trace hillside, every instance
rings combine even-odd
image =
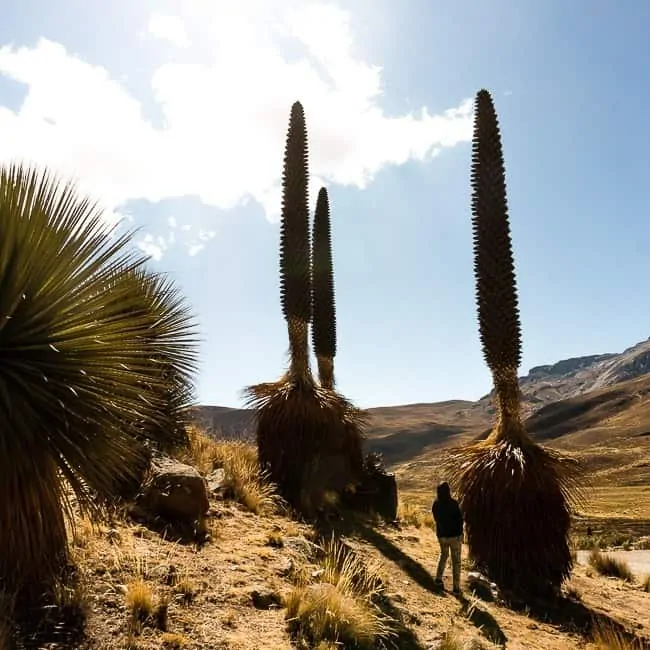
[[[466,557],[463,574],[464,595],[457,597],[435,585],[433,578],[438,551],[434,533],[422,507],[403,501],[398,527],[365,520],[352,520],[349,526],[319,532],[312,526],[291,519],[254,475],[235,470],[255,449],[225,441],[207,441],[183,457],[208,477],[221,465],[226,479],[237,488],[230,496],[219,486],[210,488],[209,540],[203,544],[173,541],[156,529],[136,522],[122,511],[115,511],[111,521],[93,530],[85,519],[78,520],[73,539],[74,555],[84,587],[65,597],[83,608],[88,618],[84,636],[73,646],[57,643],[43,647],[58,649],[106,650],[118,647],[133,650],[269,650],[314,648],[320,650],[353,647],[352,639],[366,640],[366,647],[426,650],[453,648],[484,650],[491,648],[563,650],[580,649],[606,650],[607,643],[592,644],[579,631],[595,617],[602,626],[644,639],[642,648],[650,647],[650,621],[643,569],[632,583],[599,575],[590,567],[579,563],[557,606],[537,611],[535,607],[520,612],[504,606],[490,590],[473,583]],[[308,641],[309,632],[332,630],[335,623],[347,643]],[[368,642],[369,633],[391,631],[386,644]],[[344,556],[334,556],[328,541],[334,532]],[[346,570],[355,581],[343,578],[342,557],[348,558]],[[634,545],[644,541],[636,533]],[[648,517],[647,509],[638,515]]]
[[[618,481],[644,481],[646,476],[643,456],[650,441],[650,436],[643,436],[650,428],[650,407],[646,399],[650,378],[650,339],[631,347],[619,354],[603,354],[568,359],[549,365],[532,368],[520,381],[524,397],[529,429],[537,438],[560,448],[581,452],[596,444],[586,455],[590,468],[608,471],[620,466],[614,473]],[[483,436],[492,423],[494,411],[488,394],[476,402],[457,400],[427,404],[413,404],[369,409],[371,417],[368,433],[368,448],[382,453],[388,465],[399,468],[405,465],[412,468],[435,458],[440,450]],[[194,409],[195,421],[203,428],[214,431],[225,437],[251,435],[251,411],[215,406],[199,406]]]

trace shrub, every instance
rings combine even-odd
[[[623,560],[616,558],[612,555],[604,554],[598,549],[594,549],[590,554],[588,560],[590,565],[600,574],[606,576],[619,578],[627,582],[634,582],[634,576],[628,564]]]
[[[131,233],[115,236],[106,228],[101,212],[90,200],[79,198],[71,185],[64,185],[47,173],[14,165],[0,169],[0,276],[3,280],[0,302],[1,395],[0,406],[0,444],[2,451],[0,474],[0,531],[0,581],[11,591],[20,591],[24,603],[35,601],[63,575],[70,559],[64,513],[69,512],[69,485],[83,513],[94,519],[102,502],[112,500],[126,482],[136,479],[146,461],[145,440],[166,442],[167,428],[160,425],[172,393],[189,395],[196,360],[191,320],[173,285],[159,275],[142,270],[147,259],[130,246]]]

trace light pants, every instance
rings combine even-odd
[[[450,550],[451,551],[453,586],[453,590],[460,590],[461,554],[462,535],[458,537],[444,538],[439,538],[440,550],[440,557],[437,569],[436,580],[441,581]]]

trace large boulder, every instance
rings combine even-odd
[[[375,513],[388,522],[393,522],[397,519],[398,499],[398,492],[395,474],[386,472],[381,456],[375,453],[371,453],[366,456],[362,478],[353,493],[349,493],[345,500],[346,505],[358,511]]]
[[[195,525],[202,523],[209,510],[208,492],[206,482],[195,468],[165,456],[159,456],[152,459],[149,476],[143,485],[137,500],[139,506],[144,509],[152,515],[174,523]]]

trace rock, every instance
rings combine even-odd
[[[137,501],[139,505],[152,514],[172,522],[193,523],[203,520],[209,509],[209,503],[206,482],[195,468],[168,457],[157,457],[152,461],[150,477],[143,487]]]
[[[254,607],[261,610],[268,610],[274,607],[278,607],[282,605],[281,597],[274,591],[265,587],[259,587],[252,590],[250,593],[251,600]]]
[[[357,487],[355,493],[349,496],[349,505],[354,509],[367,512],[373,512],[390,522],[397,520],[398,497],[397,486],[395,475],[382,472],[373,472],[365,475],[362,481]]]
[[[206,477],[206,481],[208,488],[209,492],[213,494],[223,494],[225,491],[225,470],[221,468],[216,469]]]

